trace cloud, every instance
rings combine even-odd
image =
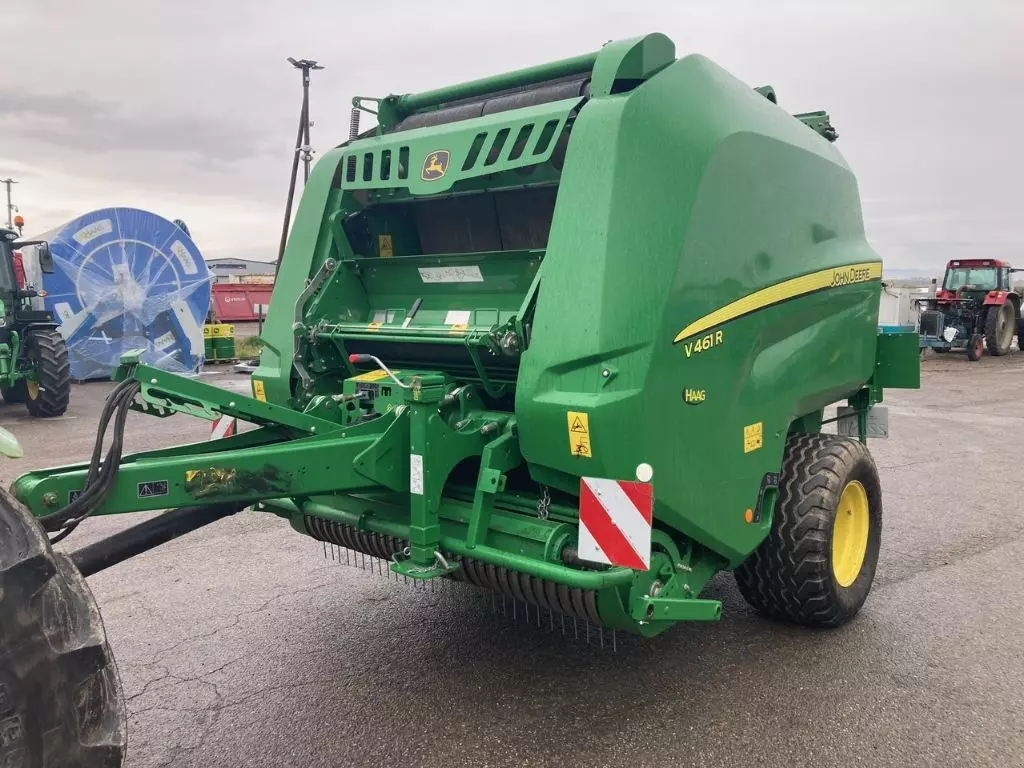
[[[206,162],[221,163],[249,159],[266,152],[271,143],[267,136],[250,128],[248,124],[221,114],[215,119],[193,114],[179,114],[147,106],[134,111],[130,104],[102,100],[83,94],[30,92],[16,87],[0,85],[0,128],[7,137],[21,137],[56,148],[103,154],[122,151],[180,153],[197,156]]]
[[[6,8],[5,66],[0,71],[0,175],[20,179],[15,199],[29,219],[47,228],[65,221],[64,213],[114,205],[134,205],[186,220],[208,252],[272,258],[276,252],[299,103],[299,74],[285,63],[285,56],[317,58],[327,68],[313,76],[313,145],[322,153],[345,138],[350,97],[424,90],[593,50],[609,39],[662,30],[675,40],[678,56],[701,51],[751,85],[774,84],[787,110],[828,109],[841,136],[838,145],[859,178],[870,241],[894,267],[933,264],[950,250],[995,254],[1024,238],[1024,217],[1019,216],[1020,152],[1013,127],[1024,120],[1024,102],[1013,98],[1024,63],[1018,33],[1024,26],[1024,3],[842,0],[814,5],[790,0],[767,4],[757,0],[616,2],[521,0],[513,12],[500,14],[469,0],[342,2],[335,0],[180,0],[170,3],[106,0],[99,4],[33,0]]]

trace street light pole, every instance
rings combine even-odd
[[[7,227],[12,230],[14,226],[13,219],[13,214],[15,207],[12,202],[12,192],[11,187],[18,182],[9,177],[9,178],[0,180],[6,187],[7,205]]]
[[[310,142],[309,98],[310,71],[324,69],[316,61],[304,59],[299,60],[289,57],[288,62],[301,71],[303,94],[295,151],[293,157],[292,167],[283,225],[277,261],[275,265],[275,278],[279,271],[286,245],[297,178],[300,153],[303,161],[304,183],[308,182],[312,152]]]

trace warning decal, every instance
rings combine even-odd
[[[380,369],[361,374],[352,378],[353,381],[358,382],[376,382],[386,378],[388,378],[388,373]],[[396,375],[401,373],[400,369],[393,371]]]
[[[252,386],[254,395],[256,399],[262,402],[266,402],[266,397],[264,383],[261,379],[252,379]]]
[[[141,483],[137,483],[137,497],[141,499],[168,495],[168,480],[160,480]]]
[[[589,415],[584,412],[578,412],[568,411],[567,417],[570,452],[576,456],[588,458],[592,458],[591,440],[589,426]]]
[[[763,445],[763,421],[744,427],[744,453],[748,453],[760,449]]]
[[[580,491],[578,552],[580,559],[639,570],[648,570],[650,565],[653,509],[653,487],[650,483],[582,477]]]
[[[217,440],[235,435],[237,431],[237,419],[229,416],[222,415],[214,420],[211,430],[210,440]]]

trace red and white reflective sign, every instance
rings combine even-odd
[[[651,535],[653,506],[653,487],[650,483],[583,477],[581,481],[578,557],[588,561],[626,567],[637,570],[648,570],[650,563]]]
[[[215,440],[232,436],[236,434],[237,430],[237,418],[225,416],[221,415],[213,423],[210,440]]]

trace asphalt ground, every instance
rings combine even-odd
[[[811,631],[761,619],[746,607],[728,574],[718,576],[704,593],[725,603],[720,623],[680,625],[652,641],[592,635],[590,644],[545,615],[525,617],[467,586],[424,592],[353,567],[268,514],[243,512],[90,578],[119,666],[129,710],[129,768],[164,766],[615,766],[1019,766],[1024,764],[1024,600],[1021,587],[1024,542],[1019,435],[1024,422],[1024,354],[967,363],[963,355],[932,356],[923,365],[923,390],[887,393],[892,439],[871,441],[884,488],[885,528],[875,587],[857,620],[836,631]],[[106,384],[76,385],[68,416],[53,421],[32,421],[18,405],[0,407],[0,424],[15,432],[25,446],[26,459],[0,464],[0,479],[7,483],[25,469],[87,458]],[[133,413],[127,428],[127,451],[206,438],[209,425],[180,415],[163,421]],[[67,543],[72,549],[139,520],[138,516],[89,520]],[[244,378],[218,372],[206,380],[231,387],[247,387]]]

